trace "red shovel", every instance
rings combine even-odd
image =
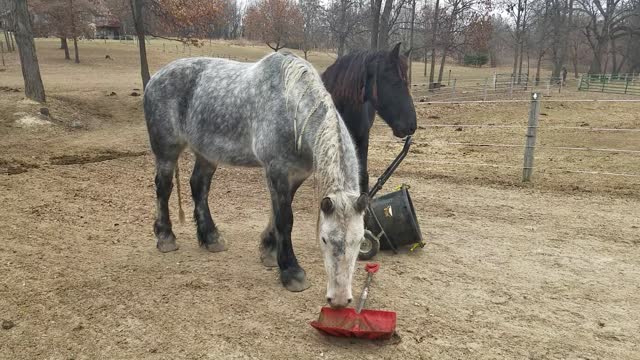
[[[356,309],[350,308],[335,309],[323,306],[318,320],[311,322],[311,326],[326,334],[339,337],[352,337],[370,339],[388,339],[393,335],[396,324],[396,313],[391,311],[369,310],[362,310],[368,295],[369,286],[373,276],[379,269],[379,264],[367,263],[365,269],[368,274],[365,286],[362,292],[358,305]]]

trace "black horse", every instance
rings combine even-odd
[[[401,43],[397,43],[391,51],[362,51],[354,52],[339,58],[322,74],[322,79],[346,125],[357,147],[357,155],[361,165],[360,180],[360,186],[361,192],[369,192],[369,179],[367,165],[369,135],[376,113],[390,126],[395,136],[401,138],[411,135],[416,131],[416,116],[413,100],[410,94],[407,73],[407,55],[401,55],[399,51]]]

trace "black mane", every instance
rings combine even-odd
[[[382,50],[378,51],[359,51],[353,52],[338,58],[335,63],[328,67],[322,75],[322,79],[326,88],[332,95],[334,102],[339,103],[347,102],[354,104],[362,104],[364,99],[363,94],[363,87],[367,73],[367,67],[373,62],[381,63],[388,60],[389,51]],[[407,78],[407,60],[401,55],[399,70],[402,78]]]

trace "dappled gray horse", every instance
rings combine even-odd
[[[366,194],[360,194],[358,183],[359,166],[353,142],[318,73],[309,63],[290,53],[273,53],[254,63],[241,63],[224,59],[202,58],[180,59],[169,64],[156,73],[149,82],[144,94],[144,110],[151,147],[156,159],[156,178],[157,212],[154,227],[158,250],[166,252],[178,249],[170,220],[168,204],[179,155],[187,146],[194,152],[196,159],[190,182],[195,207],[194,214],[199,244],[211,252],[225,251],[226,245],[211,216],[208,204],[208,194],[213,174],[219,164],[264,168],[272,205],[271,220],[261,236],[261,259],[265,266],[279,266],[281,283],[290,291],[302,291],[308,287],[304,271],[298,263],[290,240],[293,224],[292,201],[297,189],[311,174],[315,173],[317,192],[320,196],[317,229],[327,275],[327,301],[334,307],[346,306],[352,299],[351,284],[356,260],[364,230],[363,216],[368,200]]]

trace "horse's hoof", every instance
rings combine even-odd
[[[179,248],[176,243],[174,238],[174,240],[169,240],[159,241],[157,244],[157,249],[161,252],[163,253],[175,251],[179,249]]]
[[[227,250],[226,244],[225,244],[224,240],[221,239],[221,241],[215,243],[209,244],[203,244],[202,246],[208,251],[213,253],[220,252]]]
[[[221,252],[227,250],[226,243],[224,239],[219,233],[218,231],[214,231],[208,238],[206,242],[201,243],[201,247],[205,248],[207,251],[215,253],[216,252]]]
[[[277,259],[277,255],[276,250],[273,250],[261,249],[261,256],[260,256],[262,264],[266,267],[276,267],[278,266]]]
[[[168,231],[166,230],[163,231],[156,229],[155,233],[156,235],[156,246],[159,251],[163,253],[174,251],[178,250],[178,247],[176,243],[176,237],[170,229]]]
[[[294,268],[281,271],[281,280],[283,284],[286,289],[292,292],[300,292],[305,290],[309,288],[310,284],[306,280],[306,276],[304,270],[300,268]]]

